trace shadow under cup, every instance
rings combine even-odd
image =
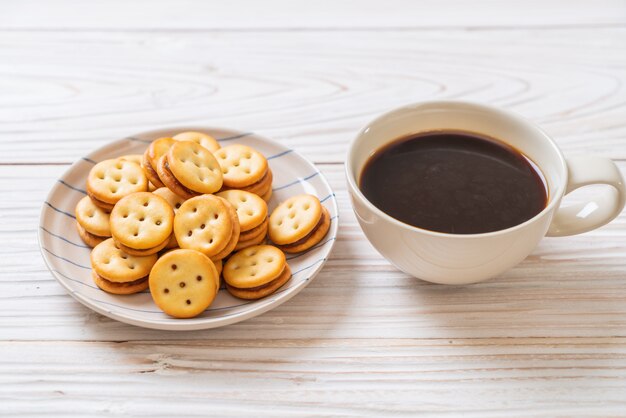
[[[377,118],[360,132],[350,146],[346,163],[346,173],[351,200],[357,219],[367,238],[382,255],[402,271],[421,279],[437,283],[454,284],[465,284],[481,281],[497,275],[523,260],[535,247],[548,230],[554,213],[565,191],[568,175],[566,162],[556,144],[539,128],[517,116],[488,106],[458,102],[431,102],[403,107]],[[467,131],[498,139],[512,146],[530,158],[540,169],[547,184],[548,196],[546,207],[538,214],[527,221],[513,227],[489,233],[459,235],[429,231],[406,224],[384,213],[367,200],[358,187],[358,180],[367,161],[376,150],[399,138],[424,132],[442,130]]]

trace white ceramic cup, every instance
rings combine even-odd
[[[345,167],[349,192],[356,217],[367,238],[382,255],[401,270],[415,277],[432,282],[446,284],[466,284],[482,281],[500,274],[526,258],[544,236],[562,236],[578,234],[600,227],[618,216],[624,206],[626,195],[624,180],[617,166],[610,159],[586,156],[565,159],[555,142],[543,131],[528,121],[514,114],[492,107],[464,102],[439,101],[420,103],[399,108],[381,116],[362,129],[349,146]],[[394,140],[412,134],[441,130],[452,130],[472,132],[500,139],[518,149],[536,163],[547,181],[549,200],[544,210],[526,222],[507,229],[488,233],[463,235],[435,232],[414,227],[389,216],[369,202],[358,187],[358,180],[365,163],[374,152]],[[575,205],[559,208],[561,199],[566,194],[578,188],[594,184],[603,184],[613,186],[604,189],[593,198]]]

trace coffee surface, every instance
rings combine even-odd
[[[367,161],[360,178],[360,189],[369,201],[389,215],[405,223],[427,230],[455,234],[471,234],[497,231],[517,225],[533,217],[545,208],[547,200],[546,187],[541,173],[528,158],[512,147],[502,142],[471,133],[442,131],[418,134],[397,140],[380,149]]]

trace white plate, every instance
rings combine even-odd
[[[191,330],[213,328],[238,322],[261,314],[285,302],[301,291],[322,268],[332,249],[338,230],[338,210],[335,195],[324,177],[314,165],[296,152],[277,143],[251,133],[241,133],[229,130],[203,127],[180,127],[182,128],[151,131],[116,141],[92,153],[73,164],[57,182],[50,192],[43,206],[40,219],[39,242],[42,255],[50,271],[75,299],[93,310],[116,320],[143,327],[167,330]],[[303,193],[315,194],[331,214],[331,225],[327,236],[313,248],[303,253],[286,256],[293,274],[290,281],[272,295],[256,301],[246,301],[232,297],[227,291],[222,289],[211,306],[200,316],[190,319],[174,319],[161,312],[153,302],[149,291],[129,296],[112,295],[100,290],[92,281],[89,255],[91,250],[79,238],[75,224],[74,209],[77,203],[85,194],[85,184],[88,173],[96,162],[128,154],[142,154],[149,143],[159,137],[171,136],[182,131],[204,131],[218,139],[223,146],[233,143],[239,143],[251,146],[266,156],[273,172],[273,195],[268,205],[270,211],[280,202],[291,196]]]

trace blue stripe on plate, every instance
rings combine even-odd
[[[125,139],[129,140],[134,141],[145,143],[150,143],[153,141],[151,140],[143,139],[135,137],[126,137]]]
[[[95,164],[97,163],[93,160],[86,157],[82,157],[82,160],[86,161],[93,164]]]
[[[248,132],[246,133],[245,133],[229,137],[221,138],[217,139],[217,141],[228,141],[237,139],[245,137],[253,134],[252,132]]]
[[[41,229],[47,233],[54,237],[62,240],[72,245],[83,248],[91,248],[91,247],[86,245],[80,244],[75,243],[61,236],[54,233],[53,233],[42,226],[40,226],[40,230]]]
[[[303,178],[301,178],[287,184],[274,188],[273,187],[273,191],[278,191],[287,188],[296,184],[304,182],[320,174],[320,172],[319,171]]]
[[[60,179],[59,179],[56,181],[71,189],[79,192],[85,194],[87,194],[86,190],[73,186],[66,182]]]
[[[67,262],[71,264],[84,269],[91,270],[91,267],[87,267],[80,264],[74,262],[68,259],[58,255],[52,252],[46,248],[42,246],[41,248],[53,256],[59,259]]]
[[[57,208],[51,204],[47,201],[43,202],[52,209],[57,212],[65,215],[70,217],[74,219],[76,219],[75,216],[70,213],[64,211]]]
[[[276,154],[266,158],[268,160],[270,160],[281,157],[290,153],[294,151],[291,149],[284,151],[280,153]]]
[[[332,197],[334,198],[335,196],[335,194],[333,193],[329,195],[320,200],[320,203],[324,203],[327,200]]]

